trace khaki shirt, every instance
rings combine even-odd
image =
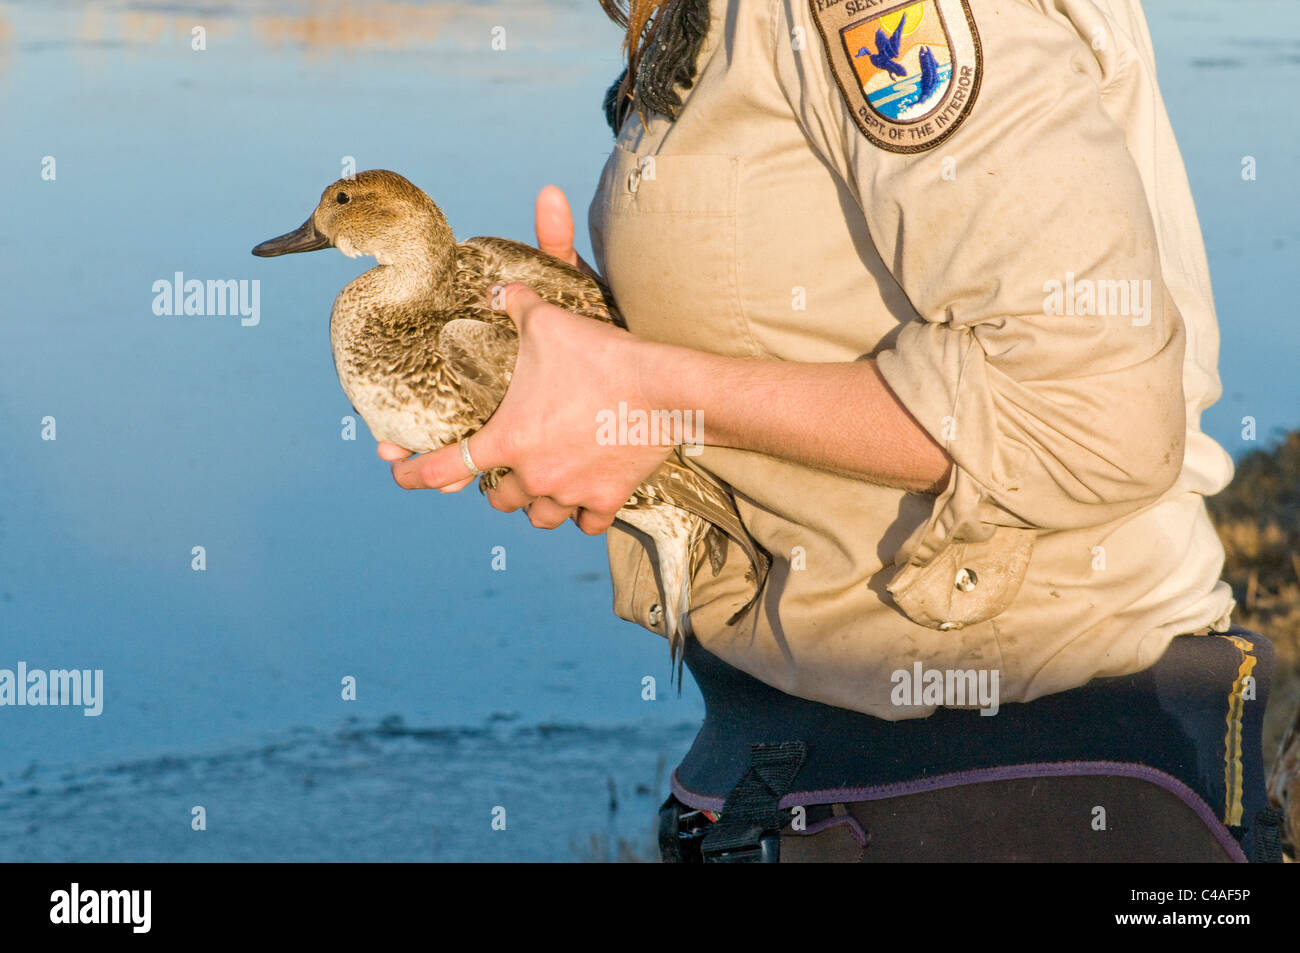
[[[913,669],[997,669],[1001,701],[1023,701],[1152,665],[1176,634],[1229,627],[1233,596],[1220,576],[1224,554],[1202,501],[1232,478],[1231,459],[1199,426],[1200,413],[1219,397],[1218,334],[1203,244],[1183,165],[1156,84],[1152,44],[1137,0],[931,0],[922,4],[939,58],[952,50],[945,117],[920,143],[888,139],[895,125],[862,108],[862,88],[838,82],[854,62],[845,52],[895,0],[812,0],[735,0],[715,3],[696,78],[679,119],[629,117],[604,170],[589,215],[594,250],[632,333],[726,356],[837,363],[871,356],[900,401],[956,462],[938,497],[889,488],[753,452],[713,447],[687,460],[732,484],[743,521],[775,561],[755,611],[727,624],[748,593],[738,546],[717,577],[705,565],[693,580],[691,624],[702,645],[731,664],[788,693],[891,720],[927,715],[935,705],[891,703],[892,672]],[[661,600],[648,554],[633,535],[611,529],[608,541],[617,615],[655,629],[652,607]],[[1135,289],[1124,314],[1117,287]]]

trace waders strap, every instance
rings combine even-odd
[[[720,817],[703,841],[701,846],[704,862],[777,862],[779,857],[779,832],[783,826],[779,803],[792,785],[807,756],[807,747],[803,742],[752,745],[750,766],[725,800]]]

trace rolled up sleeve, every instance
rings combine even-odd
[[[1105,88],[1094,54],[1080,38],[1019,0],[972,4],[983,51],[979,94],[959,128],[928,151],[903,155],[874,144],[860,132],[834,79],[805,2],[784,0],[777,19],[792,34],[814,37],[802,49],[777,35],[776,64],[779,81],[813,146],[856,196],[878,252],[917,313],[875,357],[882,377],[915,419],[952,457],[955,468],[928,521],[904,546],[912,563],[924,563],[955,541],[989,541],[1002,526],[1044,532],[1101,525],[1148,505],[1173,485],[1182,466],[1186,423],[1182,385],[1184,341],[1183,324],[1162,280],[1158,244],[1142,180],[1120,127],[1107,112]]]

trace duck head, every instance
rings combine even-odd
[[[370,255],[382,265],[418,265],[426,268],[454,261],[455,239],[442,211],[424,192],[397,173],[384,170],[369,170],[337,181],[324,190],[316,209],[303,225],[293,231],[261,243],[251,251],[256,256],[269,257],[334,247],[350,257]]]

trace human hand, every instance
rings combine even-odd
[[[564,310],[543,300],[530,287],[518,283],[492,289],[494,309],[506,311],[519,331],[520,343],[515,372],[504,400],[486,424],[469,441],[470,456],[481,471],[504,467],[510,470],[487,496],[493,508],[506,512],[524,508],[534,526],[554,529],[572,516],[583,531],[595,535],[606,530],[638,485],[658,468],[672,448],[668,445],[625,445],[597,439],[600,415],[613,413],[620,403],[631,409],[650,409],[639,387],[638,350],[644,345],[625,331]],[[405,489],[432,488],[454,493],[473,481],[455,444],[416,458],[393,444],[379,444],[379,455],[393,464],[394,480]]]

